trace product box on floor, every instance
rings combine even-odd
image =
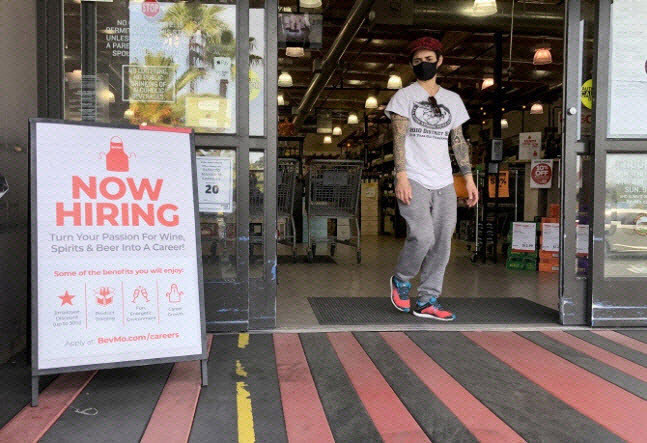
[[[552,259],[559,259],[560,254],[557,252],[547,251],[541,250],[539,253],[539,258],[543,260]]]
[[[559,271],[559,263],[555,264],[540,262],[539,265],[539,272],[552,273],[558,273]]]
[[[536,271],[537,269],[537,258],[530,255],[523,256],[519,253],[515,253],[515,254],[508,257],[506,261],[506,268],[513,270]]]
[[[378,182],[363,182],[361,186],[361,201],[370,201],[372,200],[377,202],[379,194],[379,189]]]

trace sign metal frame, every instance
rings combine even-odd
[[[30,288],[31,340],[32,384],[32,406],[38,406],[39,386],[39,376],[93,370],[108,369],[201,360],[201,366],[202,386],[207,386],[208,382],[207,364],[208,356],[203,274],[200,234],[196,170],[195,137],[193,130],[189,133],[193,192],[195,234],[198,277],[201,342],[202,351],[200,354],[149,359],[145,359],[58,368],[38,369],[38,362],[38,258],[37,247],[38,243],[37,210],[37,153],[36,137],[38,124],[42,123],[122,129],[143,130],[137,126],[122,124],[113,124],[43,118],[31,118],[29,122],[29,167],[30,233],[29,244],[31,257],[30,266]],[[149,128],[153,130],[164,130],[156,128]]]

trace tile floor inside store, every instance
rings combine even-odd
[[[364,236],[362,240],[362,264],[356,263],[355,249],[344,245],[337,246],[333,262],[287,264],[287,259],[278,268],[277,311],[277,328],[282,329],[316,328],[320,326],[307,297],[383,297],[388,301],[389,291],[388,280],[392,273],[404,240],[386,236]],[[512,270],[506,269],[504,257],[500,256],[497,265],[491,262],[474,264],[470,261],[471,253],[466,242],[454,240],[452,255],[447,269],[443,293],[444,297],[458,298],[463,297],[484,297],[523,298],[552,309],[558,310],[558,274]],[[317,247],[317,255],[329,255],[329,250],[322,244]],[[279,245],[278,254],[289,254],[289,248]],[[415,298],[416,281],[414,281],[412,294]],[[505,325],[507,319],[501,318],[501,324]]]

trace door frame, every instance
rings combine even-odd
[[[565,8],[563,105],[562,158],[560,171],[561,187],[561,209],[560,222],[561,230],[560,245],[559,304],[560,322],[564,325],[579,325],[588,324],[590,316],[589,309],[588,279],[577,275],[576,269],[577,235],[577,215],[578,207],[577,194],[578,174],[577,167],[579,155],[587,154],[590,149],[590,140],[580,138],[581,113],[581,95],[584,35],[584,22],[581,17],[581,0],[567,0]]]
[[[195,133],[195,146],[207,149],[234,149],[236,153],[236,256],[236,281],[205,281],[205,299],[211,297],[232,297],[237,300],[234,309],[227,309],[220,313],[215,309],[207,314],[207,330],[213,332],[274,328],[276,315],[276,245],[275,240],[276,222],[277,82],[278,55],[277,50],[277,32],[278,6],[277,0],[264,1],[265,17],[265,74],[264,78],[265,104],[265,128],[263,137],[251,137],[249,125],[249,85],[248,78],[250,46],[249,37],[250,0],[236,0],[236,88],[236,134],[217,134]],[[38,117],[64,119],[64,0],[46,0],[38,10],[38,74]],[[263,151],[265,155],[265,188],[267,192],[264,202],[263,279],[249,280],[250,255],[249,196],[249,154],[251,150]],[[94,2],[82,2],[79,6],[84,22],[81,27],[83,58],[82,65],[92,74],[96,69],[96,16],[98,4]],[[101,3],[101,7],[109,7],[112,3]]]
[[[595,67],[593,79],[594,95],[594,130],[595,138],[593,226],[591,238],[592,252],[592,262],[590,277],[592,284],[590,290],[591,314],[591,326],[599,327],[647,326],[647,302],[644,297],[645,277],[626,278],[622,277],[605,278],[605,267],[606,235],[605,228],[606,180],[607,158],[608,154],[631,153],[647,155],[647,139],[610,138],[608,133],[611,47],[611,12],[613,0],[597,0],[596,9]]]

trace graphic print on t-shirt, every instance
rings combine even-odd
[[[397,91],[385,109],[385,113],[390,119],[394,113],[409,120],[408,130],[405,139],[405,159],[406,171],[409,179],[415,181],[428,189],[440,189],[454,183],[449,152],[449,137],[451,130],[456,129],[469,120],[469,115],[459,95],[442,87],[438,89],[435,97],[440,113],[434,108],[429,100],[429,94],[419,82],[415,82],[410,85]]]
[[[452,117],[450,110],[444,104],[438,104],[438,109],[434,109],[429,101],[421,101],[419,102],[415,102],[411,111],[412,119],[419,125],[428,129],[443,129],[450,125]]]

